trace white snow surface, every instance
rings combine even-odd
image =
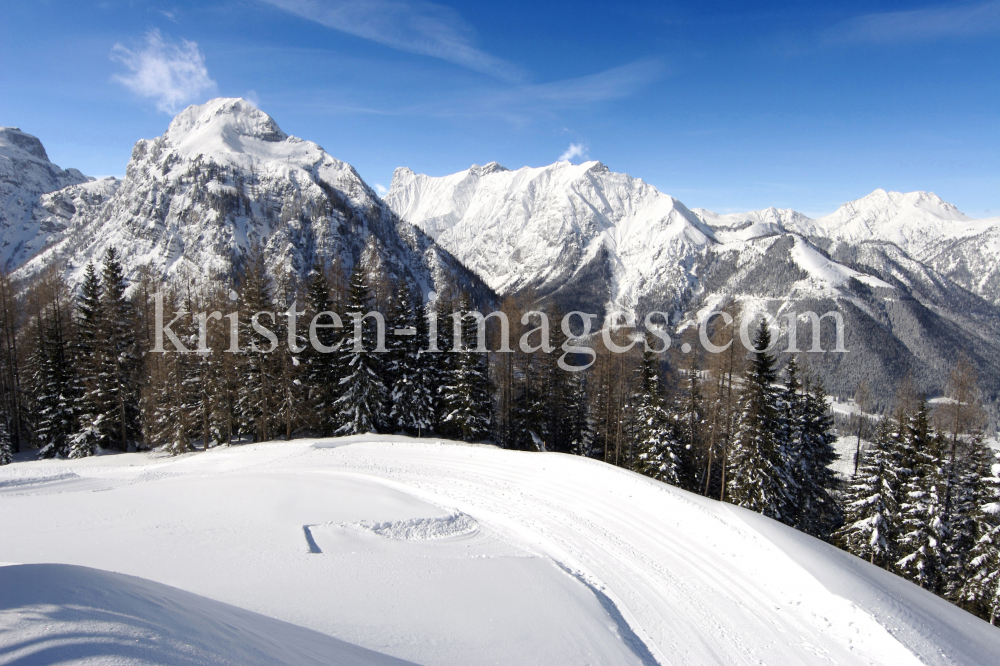
[[[163,664],[249,666],[272,666],[276,664],[335,664],[347,666],[406,666],[407,662],[361,648],[326,635],[148,580],[85,567],[57,564],[0,565],[0,661],[6,664]]]
[[[44,663],[45,650],[102,643],[104,651],[61,663],[232,663],[185,658],[176,647],[185,642],[223,652],[230,645],[298,646],[281,654],[280,663],[313,663],[310,651],[330,639],[328,663],[353,663],[332,655],[358,654],[358,663],[389,663],[387,655],[422,664],[986,664],[1000,652],[1000,630],[883,570],[766,518],[601,463],[562,454],[504,451],[491,446],[372,435],[247,445],[170,458],[154,454],[129,454],[72,461],[17,462],[0,470],[0,561],[86,566],[115,573],[63,567],[0,572],[0,644],[17,644],[22,663]],[[128,642],[152,651],[139,658]]]

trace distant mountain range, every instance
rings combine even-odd
[[[373,235],[390,270],[428,292],[447,280],[484,298],[525,292],[552,298],[564,308],[605,314],[610,308],[669,312],[676,327],[684,328],[715,306],[734,299],[750,310],[840,312],[846,321],[848,354],[807,354],[809,365],[823,374],[832,393],[848,396],[863,378],[888,400],[897,382],[908,373],[933,394],[960,351],[977,363],[987,401],[996,407],[1000,390],[1000,219],[972,220],[931,193],[874,192],[816,220],[791,210],[773,209],[725,215],[688,207],[639,179],[613,172],[598,161],[511,170],[494,163],[438,178],[398,168],[384,201],[348,166],[314,143],[286,135],[272,118],[242,99],[219,99],[181,111],[161,137],[136,142],[124,179],[94,179],[51,165],[38,139],[12,128],[0,129],[0,262],[26,280],[53,263],[63,267],[71,283],[77,283],[87,262],[98,259],[111,244],[122,252],[131,271],[145,264],[164,277],[226,274],[253,244],[261,245],[272,268],[302,277],[316,261],[340,257],[351,266]],[[824,324],[824,349],[833,348],[831,332]],[[809,340],[809,326],[801,324],[800,340]]]

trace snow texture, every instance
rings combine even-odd
[[[149,454],[126,454],[73,461],[21,462],[0,469],[0,495],[0,561],[30,563],[53,562],[106,569],[126,576],[71,569],[75,585],[108,588],[107,596],[77,608],[56,609],[70,599],[68,589],[29,596],[15,574],[0,578],[4,608],[50,604],[46,613],[61,613],[60,627],[80,641],[102,626],[117,627],[109,635],[143,637],[134,620],[148,599],[184,595],[155,631],[202,645],[231,616],[225,640],[269,639],[273,647],[292,634],[294,628],[262,632],[258,613],[377,652],[423,664],[860,664],[992,664],[1000,647],[997,629],[910,583],[792,529],[733,506],[706,499],[596,461],[555,453],[526,453],[443,441],[367,435],[346,438],[247,445],[170,458]],[[31,613],[3,612],[4,632],[23,641],[39,635],[38,609]],[[103,613],[137,585],[136,609],[117,619]],[[289,650],[280,663],[314,663]],[[121,660],[91,663],[130,663],[126,645],[119,644]],[[304,653],[321,639],[316,638],[296,643]],[[10,603],[12,589],[23,602]]]
[[[148,580],[85,567],[59,564],[0,565],[0,659],[9,664],[86,664],[96,666],[128,664],[266,666],[277,664],[335,664],[347,666],[404,666],[410,663],[346,643],[333,637]]]

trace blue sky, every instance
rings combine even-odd
[[[175,110],[219,95],[248,97],[274,117],[286,132],[315,141],[335,156],[353,164],[369,183],[388,187],[395,166],[439,176],[495,160],[510,168],[550,164],[561,157],[599,159],[612,169],[640,177],[688,205],[728,212],[779,205],[819,216],[876,188],[933,191],[975,218],[1000,214],[1000,2],[675,2],[549,2],[457,3],[398,0],[210,0],[203,2],[77,2],[5,2],[0,21],[0,125],[14,125],[41,138],[54,162],[95,175],[123,175],[134,141],[162,134]]]

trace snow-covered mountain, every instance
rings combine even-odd
[[[653,291],[662,301],[681,304],[694,282],[693,268],[700,263],[707,247],[716,242],[712,230],[677,200],[662,193],[641,180],[613,172],[597,161],[576,165],[560,162],[547,167],[510,171],[493,162],[438,179],[416,174],[407,168],[396,169],[386,201],[400,217],[420,227],[499,293],[506,294],[528,289],[601,313],[608,301],[634,306]]]
[[[843,254],[845,247],[893,245],[907,256],[995,304],[1000,305],[1000,218],[972,219],[933,193],[921,192],[899,193],[879,189],[864,197],[844,204],[830,215],[813,219],[794,211],[770,209],[730,215],[720,215],[700,209],[693,211],[704,221],[715,229],[719,237],[729,240],[739,238],[747,239],[786,231],[800,234]]]
[[[615,307],[669,312],[682,327],[729,299],[753,310],[839,312],[846,320],[848,354],[811,355],[810,362],[825,374],[830,390],[847,395],[862,377],[891,397],[894,384],[909,372],[933,392],[959,347],[980,363],[990,391],[1000,391],[1000,311],[996,300],[1000,234],[998,220],[974,221],[932,194],[877,191],[817,220],[785,208],[724,215],[689,208],[638,179],[615,173],[596,161],[577,165],[561,162],[548,166],[510,171],[495,163],[443,177],[432,177],[397,168],[386,201],[402,217],[425,231],[502,295],[533,288],[539,296],[552,296],[565,309],[600,313]],[[808,326],[799,335],[811,336]]]
[[[480,282],[422,232],[399,219],[364,182],[351,166],[333,157],[313,142],[286,135],[272,118],[244,100],[223,98],[185,109],[171,122],[163,137],[137,141],[122,181],[98,181],[68,188],[43,199],[41,219],[62,230],[60,238],[18,269],[17,277],[29,277],[54,262],[64,267],[72,284],[79,280],[89,260],[99,260],[109,245],[117,248],[131,272],[145,265],[162,277],[225,275],[255,243],[263,247],[268,263],[282,272],[304,275],[318,259],[328,262],[339,255],[350,267],[360,256],[368,239],[373,235],[390,270],[413,281],[426,292],[445,276],[474,291],[487,292]]]
[[[8,270],[22,263],[33,254],[41,249],[50,235],[60,231],[33,216],[34,209],[42,195],[91,180],[75,169],[64,170],[49,161],[46,151],[39,139],[16,128],[0,126],[0,267]]]

